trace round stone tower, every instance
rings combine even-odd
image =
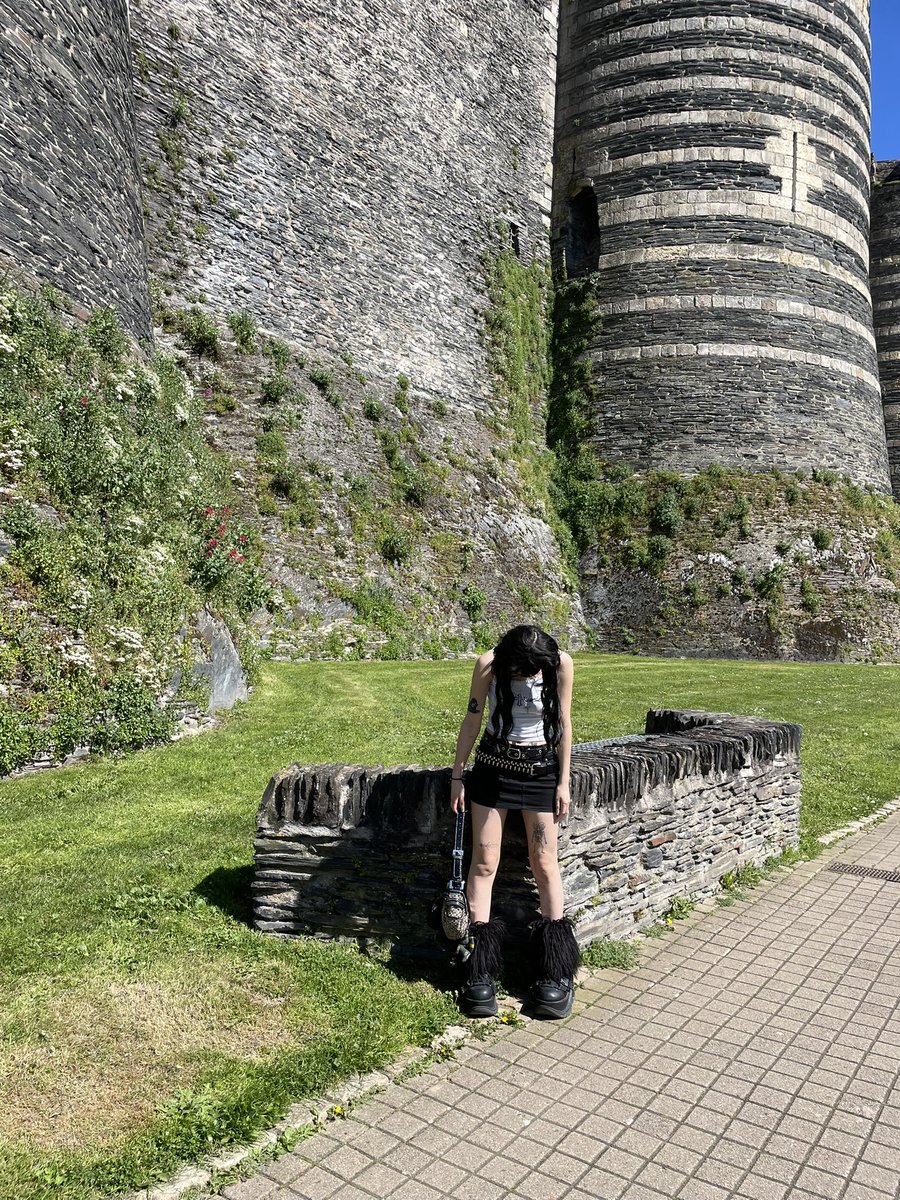
[[[589,351],[596,365],[596,443],[601,456],[643,469],[666,466],[691,472],[714,460],[737,467],[832,468],[886,492],[889,482],[868,274],[870,54],[868,0],[576,0],[561,7],[553,250],[557,267],[568,276],[591,276],[603,323]]]
[[[891,478],[895,498],[900,502],[900,162],[883,162],[877,165],[872,207],[871,264],[870,268],[876,335],[878,347]]]

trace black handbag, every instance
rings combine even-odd
[[[445,888],[437,895],[432,903],[429,914],[429,924],[432,928],[439,929],[448,941],[460,942],[467,936],[469,928],[469,908],[462,876],[463,843],[465,811],[461,809],[457,812],[455,839],[452,855],[452,875]]]

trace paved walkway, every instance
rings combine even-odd
[[[646,943],[637,971],[598,973],[581,988],[575,1015],[563,1024],[530,1022],[487,1043],[469,1043],[457,1058],[387,1090],[224,1194],[231,1200],[447,1200],[674,1200],[782,1200],[883,1200],[900,1196],[900,884],[830,870],[834,862],[900,871],[899,816],[756,890],[750,900],[690,918],[674,935]]]

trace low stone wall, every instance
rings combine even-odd
[[[624,937],[647,926],[668,909],[674,897],[710,893],[724,874],[798,844],[800,797],[799,726],[732,715],[660,709],[648,712],[645,735],[576,745],[571,761],[572,805],[569,820],[560,833],[560,859],[568,914],[575,918],[581,944],[605,936]],[[450,768],[430,769],[294,764],[272,777],[259,806],[255,847],[254,925],[274,933],[391,938],[399,951],[415,952],[435,942],[424,921],[429,901],[449,875],[452,824],[448,804]],[[519,930],[537,914],[537,896],[528,869],[521,819],[510,813],[504,843],[504,856],[495,889],[495,910]]]

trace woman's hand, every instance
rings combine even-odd
[[[566,819],[569,811],[570,803],[570,793],[568,784],[564,783],[559,783],[556,789],[554,807],[554,821],[558,823]]]
[[[450,787],[450,796],[451,810],[455,813],[465,810],[465,800],[464,785],[461,780],[452,780]]]

